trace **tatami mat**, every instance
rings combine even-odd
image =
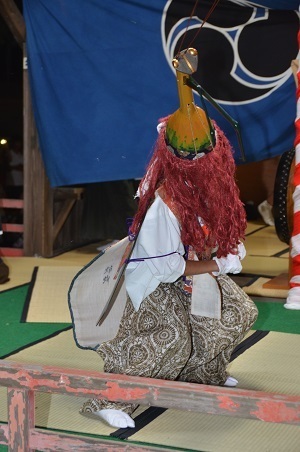
[[[53,267],[39,266],[35,275],[32,281],[32,286],[29,291],[28,309],[26,317],[26,321],[28,322],[71,323],[71,318],[68,306],[68,290],[75,275],[80,271],[82,267],[70,266],[57,266]]]
[[[18,362],[60,367],[77,368],[84,370],[99,371],[103,371],[103,362],[98,354],[92,350],[82,349],[77,347],[73,336],[73,331],[71,328],[70,330],[61,332],[50,338],[28,347],[15,354],[10,355],[6,360]]]
[[[266,278],[260,277],[262,278],[259,278],[250,285],[248,286],[244,286],[243,289],[248,295],[253,296],[259,296],[271,298],[279,298],[286,299],[288,294],[288,290],[268,288],[264,288],[263,285],[271,280],[269,279],[271,278]]]
[[[138,441],[200,451],[221,452],[254,452],[299,452],[300,436],[300,427],[233,418],[225,416],[207,415],[168,409],[156,419],[128,439]],[[240,388],[295,395],[300,395],[299,377],[300,373],[300,335],[270,332],[267,336],[253,346],[231,363],[229,367],[230,373],[238,379]],[[16,362],[61,366],[80,369],[101,370],[101,360],[95,352],[77,348],[73,340],[72,329],[20,352],[6,359]],[[86,419],[77,413],[84,399],[70,396],[39,394],[37,398],[36,423],[40,426],[89,434],[108,435],[115,430],[96,420]],[[0,387],[0,421],[6,421],[6,390]]]
[[[299,452],[300,436],[300,428],[295,426],[269,424],[254,420],[247,420],[214,415],[206,415],[172,410],[168,410],[161,415],[150,424],[129,438],[134,441],[142,441],[191,450],[211,452]]]
[[[231,363],[228,368],[230,374],[237,378],[239,382],[239,388],[262,391],[280,393],[293,396],[300,396],[300,386],[299,382],[300,370],[300,335],[294,334],[274,332],[269,332],[263,339],[250,348]]]
[[[243,267],[242,272],[247,273],[254,275],[260,275],[265,276],[267,275],[271,277],[279,275],[279,274],[288,272],[289,260],[281,257],[272,257],[256,256],[252,256],[249,252],[246,257],[243,259],[242,264]]]
[[[246,231],[246,235],[252,234],[254,232],[260,230],[267,227],[263,224],[258,222],[248,222],[247,225]]]
[[[280,258],[289,259],[290,255],[289,250],[284,253],[280,255]]]
[[[32,273],[35,267],[42,266],[53,267],[57,266],[61,267],[66,266],[78,266],[82,267],[92,260],[99,252],[97,249],[98,244],[94,244],[71,251],[52,258],[32,257],[3,257],[3,259],[9,268],[9,281],[0,285],[0,292],[21,285],[31,282]]]
[[[246,237],[245,244],[249,254],[256,256],[273,256],[284,251],[288,249],[288,245],[285,243],[280,241],[277,235],[274,227],[268,227],[257,231],[253,234]]]

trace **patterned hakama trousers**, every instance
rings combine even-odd
[[[217,278],[222,294],[222,308],[220,320],[205,317],[195,316],[190,313],[191,296],[182,290],[182,283],[161,283],[155,291],[143,301],[138,311],[134,310],[131,300],[128,298],[117,336],[113,339],[102,344],[97,351],[104,361],[104,372],[171,380],[178,380],[196,383],[216,385],[223,385],[228,377],[226,370],[233,350],[242,340],[254,323],[257,317],[257,308],[251,299],[226,274]],[[129,403],[111,402],[106,400],[90,399],[83,406],[81,410],[82,414],[106,408],[120,409],[131,415],[138,405]]]

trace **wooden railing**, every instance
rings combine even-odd
[[[51,451],[93,451],[98,450],[111,452],[120,450],[133,451],[164,451],[168,448],[135,444],[127,441],[123,443],[112,439],[91,438],[78,435],[73,435],[35,428],[35,391],[41,392],[63,394],[81,397],[96,397],[103,398],[113,401],[129,401],[146,406],[156,406],[205,413],[260,420],[265,422],[282,423],[300,425],[300,397],[231,388],[193,384],[189,383],[128,376],[43,366],[18,364],[8,361],[0,360],[0,386],[7,387],[8,395],[8,424],[0,424],[0,444],[8,446],[8,450],[12,452]]]
[[[14,199],[0,198],[0,208],[5,209],[16,209],[23,210],[24,206],[23,199]],[[2,224],[2,228],[5,233],[24,233],[24,224],[19,224],[3,222]],[[0,247],[0,256],[4,256],[17,257],[23,256],[23,248],[5,247]]]

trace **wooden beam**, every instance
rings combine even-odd
[[[54,194],[54,203],[59,200],[63,202],[53,224],[53,228],[52,237],[54,243],[63,227],[77,201],[81,199],[84,192],[84,187],[61,187],[57,188]]]
[[[0,0],[0,13],[3,17],[8,27],[12,33],[19,46],[22,47],[24,42],[25,42],[26,32],[25,22],[23,17],[19,9],[15,4],[14,0]]]
[[[22,248],[4,247],[0,247],[0,256],[15,257],[20,257],[24,256],[24,252]]]
[[[61,452],[65,451],[72,452],[75,450],[78,452],[93,452],[97,451],[108,452],[117,452],[121,451],[128,452],[169,452],[177,450],[173,446],[171,449],[167,446],[143,445],[145,444],[131,442],[130,440],[122,441],[117,441],[115,438],[109,439],[111,437],[101,438],[96,438],[80,435],[68,434],[61,432],[54,432],[44,429],[35,428],[30,431],[30,450],[23,448],[24,452],[37,451],[54,451]],[[9,441],[8,425],[0,425],[0,445],[8,445]],[[21,449],[12,449],[7,449],[11,452],[21,452]]]
[[[53,226],[53,234],[52,232],[53,238],[52,237],[53,241],[54,242],[62,228],[66,221],[72,209],[76,202],[76,199],[66,199],[63,204],[61,208]]]
[[[61,394],[67,394],[79,397],[95,397],[113,401],[130,402],[148,406],[154,406],[191,411],[209,414],[224,415],[241,418],[254,419],[267,422],[300,425],[300,396],[291,396],[283,394],[207,385],[124,375],[112,374],[83,370],[21,364],[0,359],[0,385],[20,391],[37,391]],[[0,429],[4,426],[0,425]]]
[[[24,233],[24,228],[23,224],[9,223],[2,223],[2,228],[3,232]]]
[[[55,433],[39,429],[34,429],[31,434],[31,446],[33,450],[63,451],[92,452],[98,451],[107,452],[117,452],[121,451],[128,452],[170,452],[176,450],[175,448],[170,448],[162,446],[155,446],[131,443],[127,440],[118,442],[115,438],[109,439],[102,439],[88,438],[87,436],[79,435],[72,435],[59,432]]]
[[[130,402],[148,406],[154,406],[209,414],[224,415],[240,418],[253,419],[268,422],[300,425],[300,397],[281,394],[224,387],[123,375],[37,365],[30,365],[0,360],[0,385],[8,388],[8,424],[0,424],[0,444],[7,445],[9,452],[28,452],[36,450],[70,451],[77,450],[87,451],[102,450],[109,452],[115,452],[119,450],[130,451],[154,451],[156,447],[137,445],[130,446],[128,442],[113,444],[110,440],[89,438],[78,435],[71,435],[61,432],[50,432],[44,429],[36,429],[34,423],[34,396],[36,391],[48,393],[67,394],[80,397],[95,397],[113,401]],[[159,447],[155,450],[166,450]]]
[[[0,201],[0,207],[3,208],[22,209],[23,209],[24,205],[23,200],[21,199],[13,199],[1,198]]]

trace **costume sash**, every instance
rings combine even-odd
[[[221,319],[221,292],[216,279],[213,275],[209,273],[184,277],[184,290],[191,294],[191,313],[194,315],[207,317],[217,319]],[[178,219],[176,215],[176,209],[170,198],[166,194],[163,185],[157,191],[165,203]],[[194,250],[190,247],[189,247],[187,260],[199,260]],[[206,235],[208,231],[205,225],[201,225]]]
[[[193,276],[193,285],[191,307],[191,314],[201,316],[217,319],[221,319],[221,292],[218,284],[216,279],[209,272],[204,274],[196,275]]]

